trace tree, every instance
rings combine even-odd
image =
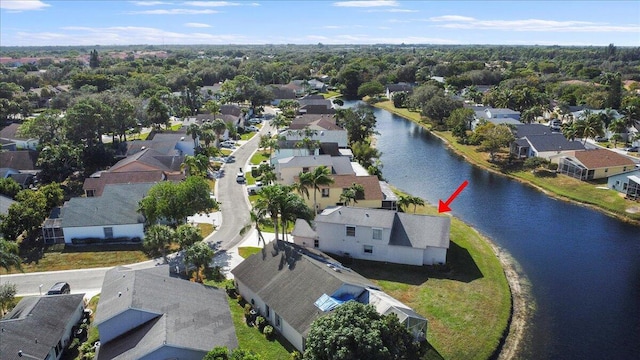
[[[408,95],[407,92],[402,91],[400,92],[394,92],[391,100],[393,101],[394,107],[398,108],[402,108],[406,107],[406,103],[408,99]]]
[[[371,81],[361,84],[358,88],[357,93],[358,97],[363,97],[368,96],[372,97],[376,95],[380,94],[384,92],[384,87],[380,82],[376,81]]]
[[[371,108],[360,105],[359,104],[356,108],[340,109],[336,112],[336,118],[338,123],[348,132],[349,142],[350,144],[358,142],[368,141],[371,136],[375,134],[376,119]]]
[[[281,206],[286,195],[291,190],[287,187],[282,185],[277,184],[275,185],[270,185],[263,187],[255,204],[254,208],[260,213],[261,212],[269,215],[274,225],[275,239],[277,242],[279,234],[278,228],[279,222],[279,218]]]
[[[588,138],[594,138],[598,136],[603,136],[604,132],[602,119],[596,114],[590,113],[584,118],[576,120],[577,134],[585,140],[583,142],[585,145]]]
[[[370,142],[355,142],[351,144],[354,159],[365,168],[372,166],[381,155],[380,151],[375,148],[368,143]]]
[[[0,215],[0,231],[8,240],[15,241],[25,232],[27,237],[31,237],[40,226],[48,214],[47,204],[47,200],[41,191],[23,190],[17,194],[16,198],[17,202],[8,207],[8,211],[6,215]]]
[[[1,194],[10,198],[15,198],[15,197],[19,191],[20,192],[22,189],[20,185],[10,177],[6,177],[8,178],[1,178],[0,181],[0,194]]]
[[[205,272],[208,268],[209,264],[212,260],[215,253],[209,246],[206,242],[197,242],[186,249],[184,253],[184,260],[186,264],[195,266],[196,272],[195,270],[196,278],[196,282],[203,282],[199,274],[202,267]]]
[[[149,251],[154,254],[161,254],[165,260],[168,248],[175,236],[174,230],[168,226],[162,225],[154,224],[147,229],[144,239],[143,244],[145,248]]]
[[[199,142],[199,137],[200,137],[202,133],[200,125],[196,123],[192,123],[187,127],[186,134],[191,136],[193,140],[194,144],[194,150],[198,150],[200,145]]]
[[[511,130],[508,126],[504,125],[499,125],[495,126],[492,126],[487,130],[481,143],[480,149],[483,151],[489,152],[491,161],[494,161],[496,153],[502,148],[508,146],[515,138]]]
[[[300,187],[305,194],[309,197],[308,193],[309,189],[314,190],[313,197],[314,205],[313,209],[316,214],[318,212],[317,197],[317,193],[321,191],[319,186],[326,186],[332,184],[334,181],[331,175],[331,171],[328,167],[323,165],[324,166],[319,166],[308,172],[303,172],[299,174],[299,183]]]
[[[0,316],[4,316],[9,309],[12,305],[15,299],[15,295],[17,294],[17,286],[12,283],[5,283],[0,284]]]
[[[462,108],[463,103],[459,101],[447,96],[434,96],[421,106],[421,114],[428,117],[434,121],[438,124],[443,124],[445,119],[450,116],[452,111],[458,108]]]
[[[177,242],[179,243],[181,249],[183,250],[197,243],[202,241],[203,239],[200,229],[194,226],[187,224],[182,224],[177,227],[175,233]]]
[[[424,200],[422,198],[415,196],[411,196],[410,199],[410,203],[413,205],[414,209],[413,213],[415,214],[417,209],[417,206],[424,206],[425,204]]]
[[[74,143],[77,144],[84,142],[87,147],[92,147],[97,143],[102,143],[102,135],[107,125],[111,122],[112,110],[101,101],[95,98],[84,98],[67,110],[65,118],[64,126],[66,137]]]
[[[83,159],[83,152],[80,147],[69,143],[64,143],[59,145],[47,145],[40,151],[36,165],[42,170],[39,175],[41,180],[46,183],[51,182],[62,182],[75,172],[83,170],[84,166]]]
[[[163,125],[168,128],[169,124],[169,109],[157,96],[153,96],[149,101],[146,113],[148,118],[148,122],[154,126],[159,128]]]
[[[7,272],[11,270],[11,268],[15,268],[19,270],[23,270],[21,266],[22,261],[19,255],[19,248],[17,243],[8,241],[0,237],[0,267],[4,268]]]
[[[62,140],[63,134],[62,134],[64,119],[59,110],[48,109],[35,117],[27,118],[20,127],[18,131],[21,136],[27,138],[34,138],[39,139],[40,144],[49,143],[59,144]]]
[[[199,213],[208,212],[219,207],[217,202],[209,196],[210,189],[208,183],[201,177],[195,176],[191,176],[179,183],[175,183],[167,181],[161,182],[154,185],[143,199],[139,202],[139,211],[145,216],[147,224],[154,224],[161,220],[165,220],[173,225],[177,225],[185,223],[187,217]]]
[[[100,64],[98,53],[96,49],[95,49],[90,52],[90,54],[89,65],[91,69],[97,68],[101,65]]]
[[[209,159],[206,155],[202,154],[197,154],[192,156],[190,155],[186,155],[181,166],[187,175],[188,176],[201,176],[205,177],[207,175],[207,171],[211,168],[211,165]]]
[[[372,305],[365,305],[352,300],[336,308],[332,314],[317,318],[312,324],[307,338],[304,358],[310,360],[341,360],[364,359],[374,360],[403,359],[420,359],[421,355],[419,345],[413,341],[413,337],[399,321],[396,314],[380,315]]]
[[[293,192],[289,191],[281,198],[280,207],[280,215],[283,239],[285,239],[286,232],[289,223],[293,223],[298,219],[302,219],[310,221],[314,218],[314,214],[313,210],[309,208],[301,197]]]
[[[466,108],[459,108],[452,111],[445,122],[447,126],[451,131],[453,135],[457,138],[459,142],[464,143],[467,138],[467,129],[471,123],[474,117],[474,113],[472,109]]]

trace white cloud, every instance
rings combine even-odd
[[[203,9],[199,10],[191,9],[157,9],[153,10],[134,11],[128,12],[128,14],[135,15],[190,15],[207,14],[211,14],[218,13],[218,11],[210,9]]]
[[[470,17],[454,15],[436,17],[428,18],[432,22],[441,23],[436,26],[449,29],[480,30],[497,30],[525,32],[640,32],[640,26],[636,25],[613,25],[606,23],[599,23],[583,21],[562,21],[535,19],[507,20],[481,20]]]
[[[230,2],[224,1],[188,1],[183,4],[190,6],[201,7],[219,7],[234,6],[238,6],[242,4]]]
[[[52,6],[39,0],[31,0],[27,1],[23,0],[2,0],[0,3],[0,9],[5,9],[7,10],[18,11],[41,10],[47,7]]]
[[[376,37],[360,34],[345,34],[329,37],[318,35],[310,35],[306,36],[306,40],[314,42],[320,41],[327,44],[403,44],[460,44],[458,40],[414,36],[400,37]]]
[[[195,23],[191,22],[189,23],[185,23],[184,25],[185,27],[196,28],[210,28],[211,26],[211,25],[203,23]]]
[[[393,0],[366,0],[362,1],[344,1],[334,2],[332,6],[343,7],[357,7],[361,8],[368,7],[384,7],[388,6],[392,7],[399,6],[398,2]]]
[[[131,1],[132,4],[139,6],[154,6],[161,5],[170,4],[170,3],[162,1]]]
[[[157,45],[166,44],[247,44],[252,42],[243,35],[229,34],[214,34],[199,32],[176,32],[150,27],[127,26],[95,28],[89,27],[69,26],[60,28],[58,32],[19,32],[11,39],[11,43],[28,43],[34,46],[57,45],[114,45],[147,44]],[[100,34],[98,44],[96,34]]]
[[[419,12],[418,10],[404,9],[390,8],[392,9],[375,9],[367,10],[366,12],[374,13],[375,12],[380,12],[399,13],[414,13]]]

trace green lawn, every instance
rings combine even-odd
[[[245,259],[254,254],[259,253],[261,252],[262,248],[258,247],[239,247],[238,250],[239,255],[244,259]]]
[[[81,268],[87,268],[108,267],[135,263],[149,260],[149,258],[140,245],[88,245],[86,246],[68,247],[56,246],[50,247],[42,253],[27,254],[28,261],[22,264],[23,272],[35,272],[48,271],[69,270]],[[4,269],[0,269],[0,274],[4,274],[8,273]],[[12,269],[11,273],[20,273],[19,270]]]
[[[327,91],[329,92],[325,93],[322,94],[325,99],[331,98],[333,97],[337,97],[341,96],[341,93],[337,91]]]
[[[250,160],[250,164],[257,165],[259,164],[263,161],[268,161],[270,158],[270,153],[272,153],[268,150],[262,150],[260,151],[256,151],[253,155]]]

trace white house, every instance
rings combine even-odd
[[[640,169],[634,169],[634,170],[622,173],[608,177],[607,182],[607,188],[615,190],[626,195],[632,194],[637,196],[639,194],[633,192],[633,184],[640,184]]]
[[[295,244],[315,248],[321,251],[361,259],[421,266],[446,263],[446,254],[449,247],[450,217],[409,214],[381,209],[360,208],[340,206],[326,209],[316,216],[313,229],[305,221],[297,220],[292,233]]]
[[[46,243],[59,243],[64,239],[64,244],[81,244],[91,239],[97,239],[103,242],[114,241],[124,242],[136,239],[139,241],[144,238],[144,218],[138,211],[139,202],[155,183],[137,183],[133,184],[113,184],[105,185],[102,196],[97,197],[73,198],[68,201],[60,208],[59,213],[53,212],[42,228]]]
[[[212,349],[217,346],[225,346],[230,349],[236,348],[238,344],[225,291],[169,276],[169,266],[160,266],[154,268],[139,270],[122,267],[113,268],[105,274],[100,297],[94,321],[100,333],[100,347],[95,359],[175,359],[200,360]]]
[[[0,130],[0,139],[2,139],[14,143],[16,148],[20,150],[36,150],[39,140],[34,138],[27,138],[19,135],[19,128],[21,124],[13,123]]]
[[[305,341],[313,321],[319,317],[326,315],[346,301],[357,301],[361,303],[373,305],[380,314],[396,313],[401,323],[419,340],[425,339],[427,328],[427,320],[405,305],[381,291],[370,281],[321,252],[280,241],[276,241],[267,245],[263,253],[250,256],[232,270],[238,291],[246,301],[295,347],[298,351],[303,352],[305,347]]]
[[[279,136],[283,137],[287,140],[294,141],[299,141],[308,138],[312,141],[316,141],[320,143],[337,143],[339,148],[344,148],[348,147],[348,135],[346,130],[323,130],[319,129],[307,134],[305,131],[291,130],[286,130],[279,134]]]

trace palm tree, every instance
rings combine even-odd
[[[584,139],[584,143],[585,145],[588,138],[594,138],[598,136],[603,136],[604,132],[602,119],[598,116],[594,114],[590,114],[585,120],[579,120],[581,128],[581,132],[580,133]]]
[[[403,211],[404,212],[409,204],[411,204],[411,196],[407,195],[400,195],[400,197],[397,203],[399,210]]]
[[[226,123],[221,119],[216,119],[211,123],[211,127],[214,132],[215,132],[216,136],[216,140],[219,142],[220,139],[224,133],[227,128]]]
[[[414,214],[416,213],[416,209],[418,205],[423,206],[425,205],[425,203],[423,199],[419,197],[415,196],[410,196],[410,202],[414,207]]]
[[[212,259],[215,254],[214,250],[212,250],[208,244],[204,242],[198,242],[188,247],[184,252],[184,262],[187,264],[192,264],[195,268],[195,282],[202,282],[201,272],[201,268],[204,268],[204,273],[207,270]]]
[[[562,132],[565,138],[573,142],[578,134],[578,130],[577,121],[570,121],[562,124],[561,127]]]
[[[340,202],[342,202],[345,206],[349,206],[352,200],[354,204],[357,203],[356,196],[356,192],[354,189],[348,188],[343,190],[342,194],[340,196]]]
[[[620,134],[626,133],[628,132],[626,120],[625,122],[624,118],[614,119],[610,124],[609,123],[608,130],[612,132],[613,134],[610,139],[614,139],[613,135],[617,135],[619,136],[615,139],[618,140],[622,140],[623,138]],[[615,148],[615,144],[614,142],[614,146]]]
[[[202,131],[200,135],[200,139],[205,142],[205,148],[209,148],[210,144],[216,140],[217,138],[214,132],[211,128],[210,125],[205,126],[204,124],[202,127]]]
[[[143,244],[149,251],[156,252],[160,252],[165,260],[166,262],[166,256],[168,247],[172,240],[174,236],[174,231],[169,226],[156,224],[149,227],[146,232]]]
[[[193,156],[187,155],[185,156],[181,169],[189,176],[205,176],[210,168],[210,164],[209,160],[207,156],[203,154],[198,154]]]
[[[254,209],[250,211],[250,216],[251,220],[254,225],[258,235],[258,246],[260,243],[261,240],[264,247],[265,243],[265,240],[260,228],[261,223],[265,220],[265,217],[266,213],[265,209],[254,207]]]
[[[331,176],[331,171],[328,167],[323,165],[317,167],[312,171],[304,173],[300,173],[299,178],[300,187],[305,188],[304,192],[305,192],[308,199],[308,189],[310,188],[314,190],[313,196],[314,200],[314,210],[317,214],[318,209],[317,200],[317,193],[321,191],[319,186],[326,186],[335,182]]]
[[[19,248],[17,243],[8,241],[4,239],[0,238],[0,267],[4,268],[8,272],[12,267],[22,271],[21,265],[22,261],[19,255]]]
[[[285,186],[276,184],[263,187],[255,204],[254,208],[267,214],[269,214],[274,226],[275,238],[276,242],[278,239],[278,220],[280,212],[280,208],[284,198],[289,189],[285,190]]]
[[[191,136],[194,142],[194,149],[198,150],[199,146],[199,138],[202,132],[200,127],[198,124],[194,123],[188,126],[186,133]]]
[[[306,204],[300,196],[290,191],[290,187],[288,187],[287,191],[280,204],[280,216],[282,228],[282,235],[285,240],[286,232],[289,223],[294,222],[299,218],[306,220],[311,220],[313,216],[313,212]]]

